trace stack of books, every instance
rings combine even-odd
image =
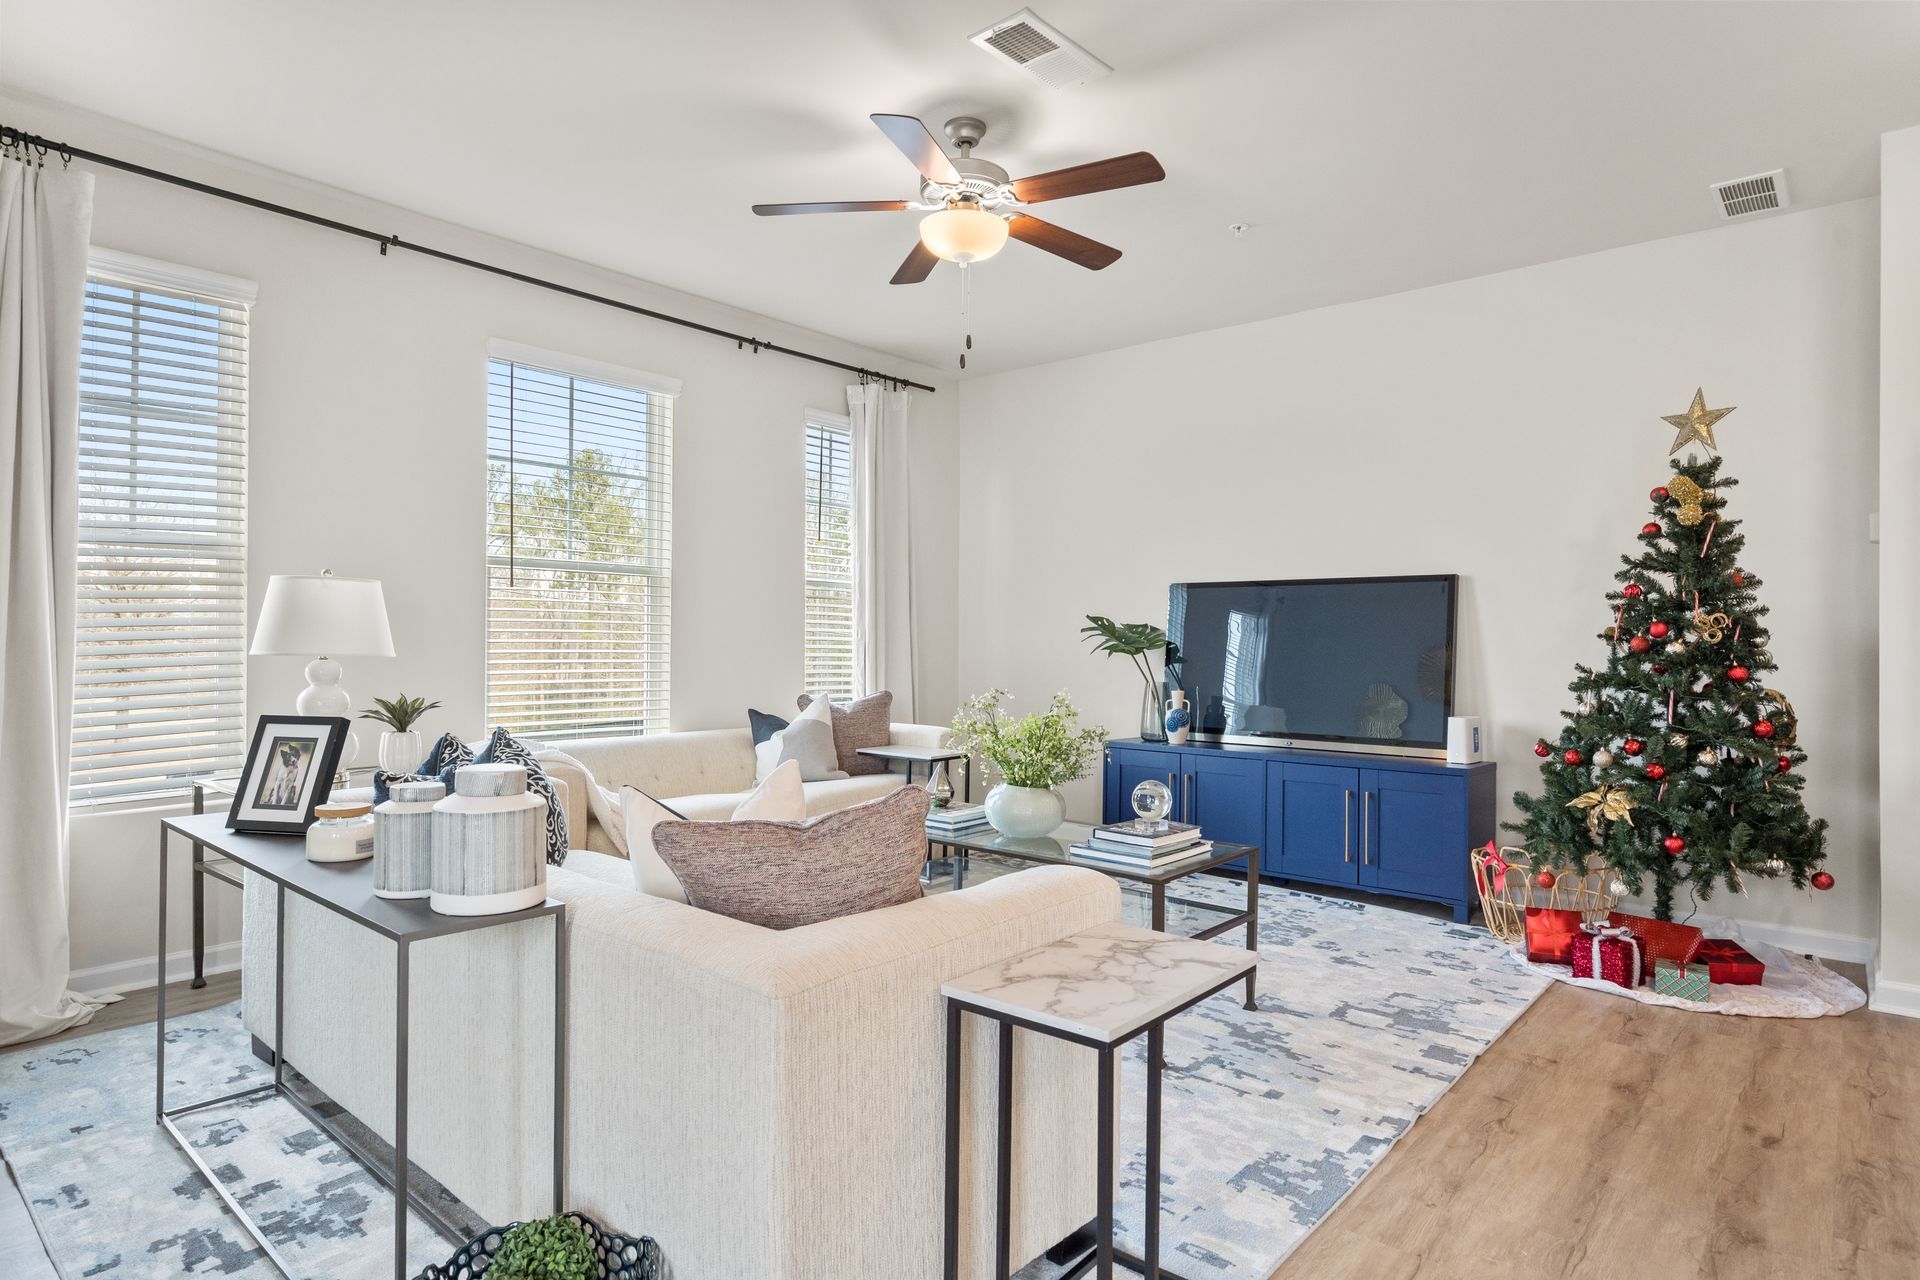
[[[1134,821],[1096,827],[1086,842],[1071,846],[1069,855],[1085,861],[1137,870],[1154,870],[1203,857],[1213,850],[1212,842],[1202,838],[1198,826],[1171,822],[1155,824]]]
[[[928,814],[925,824],[928,835],[934,838],[957,836],[988,826],[984,804],[970,804],[932,809]]]

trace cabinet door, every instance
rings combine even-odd
[[[1270,766],[1278,772],[1277,786],[1270,788],[1270,845],[1278,854],[1267,862],[1270,873],[1286,878],[1298,878],[1337,884],[1358,884],[1359,770],[1351,768],[1290,763]]]
[[[1132,791],[1140,782],[1155,779],[1170,787],[1175,811],[1169,815],[1177,820],[1181,793],[1180,780],[1182,761],[1180,753],[1166,750],[1146,749],[1115,745],[1109,748],[1111,760],[1108,766],[1107,811],[1103,820],[1110,822],[1130,820],[1134,815],[1131,802]]]
[[[1362,777],[1364,791],[1360,883],[1383,890],[1465,901],[1468,886],[1467,779],[1462,775],[1441,770],[1422,772],[1365,770]]]
[[[1206,838],[1261,847],[1265,844],[1266,798],[1266,765],[1263,761],[1199,752],[1182,753],[1183,821],[1197,824]],[[1244,858],[1225,865],[1236,870],[1245,868]]]

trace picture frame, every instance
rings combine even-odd
[[[227,821],[229,831],[301,835],[314,820],[315,808],[327,799],[350,728],[347,718],[288,715],[259,716]]]

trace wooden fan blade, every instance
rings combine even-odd
[[[909,208],[907,202],[899,200],[878,200],[874,201],[851,201],[757,204],[752,207],[755,214],[762,216],[840,212],[899,211]]]
[[[1038,202],[1160,181],[1166,176],[1162,167],[1149,152],[1136,153],[1075,166],[1017,180],[1011,184],[1015,196],[1025,202]]]
[[[1090,270],[1101,270],[1122,257],[1121,251],[1081,235],[1025,214],[1018,214],[1009,221],[1009,234],[1014,238],[1061,257]]]
[[[939,259],[917,239],[912,250],[896,271],[890,281],[894,285],[918,283],[925,280]]]
[[[939,183],[957,184],[962,180],[943,149],[922,121],[912,116],[885,114],[873,114],[870,118],[909,160],[924,177]]]

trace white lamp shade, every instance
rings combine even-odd
[[[250,651],[254,655],[395,656],[381,581],[373,579],[319,575],[274,575],[270,578]]]
[[[1009,235],[1009,225],[1006,219],[975,207],[957,205],[928,215],[919,225],[922,244],[939,258],[963,264],[982,261],[994,256],[1005,244]]]

